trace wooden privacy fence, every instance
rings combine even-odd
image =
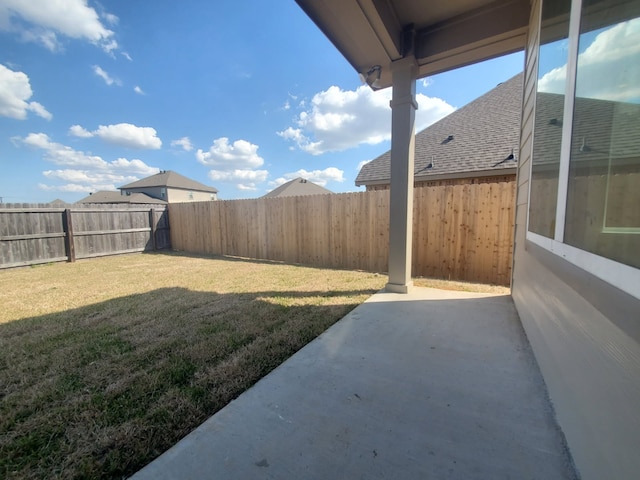
[[[61,261],[73,261],[84,258],[170,248],[168,213],[164,205],[126,207],[109,205],[72,208],[61,208],[24,204],[3,205],[0,209],[0,268],[4,268]]]
[[[388,262],[389,190],[342,194],[175,204],[169,205],[171,221],[171,242],[174,249],[196,253],[229,255],[327,267],[386,272]],[[513,242],[515,181],[501,183],[419,187],[414,190],[413,257],[412,271],[414,276],[421,276],[507,285],[510,281]]]

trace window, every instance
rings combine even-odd
[[[597,2],[586,2],[582,9],[576,75],[575,98],[573,115],[564,240],[568,244],[640,269],[640,53],[638,46],[640,39],[640,18],[630,18],[640,13],[617,8],[612,0],[604,0]]]
[[[564,122],[564,105],[566,85],[566,75],[562,75],[563,67],[566,69],[569,29],[570,0],[544,2],[542,9],[539,55],[534,138],[533,146],[531,180],[531,201],[529,207],[529,230],[549,238],[554,238],[556,207],[562,136]]]
[[[575,263],[640,298],[640,188],[640,0],[545,0],[541,14],[538,81],[531,172],[528,230],[527,238]],[[611,280],[617,274],[635,281]],[[635,284],[627,288],[624,282]]]
[[[188,194],[188,199],[193,201],[194,197],[193,191],[189,191]]]

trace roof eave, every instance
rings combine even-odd
[[[529,19],[530,0],[497,0],[481,7],[471,8],[440,22],[421,24],[416,24],[409,37],[406,33],[407,25],[402,25],[398,11],[400,2],[373,0],[295,0],[298,4],[349,62],[357,72],[365,72],[375,65],[380,65],[382,70],[378,88],[386,88],[392,85],[390,63],[403,57],[406,52],[414,52],[418,65],[417,79],[524,49]],[[448,0],[455,4],[457,0]]]
[[[507,175],[516,175],[517,165],[506,167],[496,169],[491,169],[463,172],[458,172],[438,174],[420,175],[414,175],[414,182],[446,180],[487,177]],[[385,179],[367,180],[356,181],[356,186],[365,186],[388,185],[390,182],[390,178],[383,178]]]

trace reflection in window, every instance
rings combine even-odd
[[[533,147],[529,220],[529,230],[550,238],[554,237],[559,168],[560,161],[566,77],[566,67],[568,48],[569,16],[571,4],[570,0],[543,2],[538,63],[538,74],[534,136]]]
[[[640,268],[640,48],[640,1],[605,0],[585,1],[582,10],[576,80],[576,94],[573,118],[565,230],[565,242],[578,248]]]

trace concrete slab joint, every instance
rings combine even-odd
[[[393,83],[392,99],[390,103],[392,110],[392,126],[390,188],[389,281],[385,287],[387,292],[402,293],[409,293],[412,287],[411,274],[413,207],[413,183],[415,144],[415,112],[418,107],[415,95],[415,87],[417,71],[417,62],[412,55],[391,63]]]

